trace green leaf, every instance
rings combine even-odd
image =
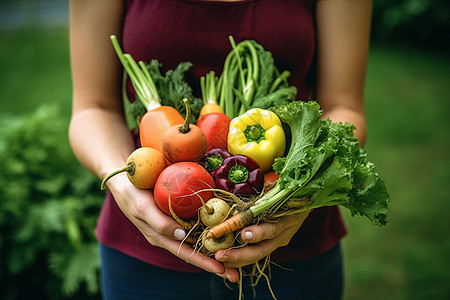
[[[98,292],[98,273],[99,261],[97,253],[97,243],[91,243],[83,247],[74,249],[69,252],[51,252],[49,258],[49,263],[51,268],[63,281],[62,290],[65,295],[72,295],[76,292],[78,287],[83,283],[85,283],[89,292],[94,293]]]
[[[334,205],[341,205],[349,209],[353,215],[367,216],[374,225],[383,225],[387,224],[389,196],[384,181],[380,179],[373,163],[368,161],[366,152],[360,145],[353,133],[355,127],[349,123],[344,124],[320,119],[321,113],[318,103],[314,101],[304,102],[297,101],[292,103],[271,108],[281,120],[289,126],[291,143],[287,155],[283,158],[275,160],[274,169],[280,176],[275,187],[258,199],[250,209],[254,215],[267,211],[271,214],[275,214],[289,198],[308,198],[311,202],[306,206],[290,213],[295,213],[303,210]]]

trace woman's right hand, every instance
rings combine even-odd
[[[115,199],[119,207],[125,215],[138,229],[144,236],[151,245],[165,249],[181,259],[206,271],[216,274],[233,282],[237,281],[239,277],[237,270],[225,267],[223,264],[196,251],[187,242],[181,242],[186,236],[185,230],[171,217],[162,212],[157,206],[154,200],[152,191],[139,189],[133,186],[128,179],[125,174],[119,174],[110,179],[107,184]]]

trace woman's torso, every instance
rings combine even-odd
[[[312,0],[254,0],[231,2],[223,1],[154,0],[127,0],[122,40],[124,51],[131,54],[137,60],[149,61],[156,58],[162,65],[164,69],[173,69],[181,61],[189,61],[194,65],[186,77],[197,92],[199,77],[212,70],[220,74],[226,56],[231,50],[229,39],[230,34],[238,42],[244,39],[254,39],[272,53],[279,70],[289,70],[292,74],[288,82],[298,88],[298,100],[306,100],[309,94],[307,79],[312,63],[315,47],[315,39]],[[109,246],[150,263],[167,268],[188,271],[198,270],[164,250],[150,245],[136,228],[125,218],[109,193],[102,210],[96,233],[100,241]],[[346,232],[337,207],[314,210],[294,237],[289,245],[274,252],[272,258],[277,261],[307,258],[320,254],[334,246]]]

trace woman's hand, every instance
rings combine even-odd
[[[309,210],[295,215],[281,217],[277,222],[270,223],[268,222],[264,222],[257,225],[248,226],[241,231],[241,237],[244,242],[250,243],[250,245],[238,249],[222,250],[218,251],[215,255],[216,260],[221,262],[228,267],[235,268],[246,266],[257,262],[279,248],[287,245],[293,236],[299,229],[309,214]]]
[[[108,181],[108,187],[113,194],[117,204],[125,215],[138,229],[144,236],[151,245],[165,249],[181,259],[208,272],[214,273],[233,282],[237,281],[239,276],[236,270],[225,266],[220,262],[206,256],[199,252],[194,250],[188,243],[182,242],[186,235],[185,230],[171,217],[163,213],[157,206],[153,198],[153,193],[149,190],[138,189],[132,185],[124,174],[115,176]]]

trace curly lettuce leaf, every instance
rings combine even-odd
[[[298,101],[273,107],[270,109],[277,114],[281,120],[289,126],[291,133],[291,142],[289,150],[285,157],[277,159],[273,164],[273,168],[280,176],[276,187],[267,196],[260,199],[261,209],[254,209],[258,212],[269,207],[271,213],[275,213],[290,197],[306,197],[310,199],[310,204],[301,210],[334,205],[340,205],[349,209],[352,215],[362,215],[370,219],[373,224],[380,225],[386,225],[388,218],[388,211],[389,196],[384,182],[379,176],[374,164],[368,161],[366,152],[360,145],[352,131],[356,128],[348,123],[344,124],[320,119],[322,112],[317,102],[313,101],[305,102]],[[273,198],[273,204],[269,198]]]

